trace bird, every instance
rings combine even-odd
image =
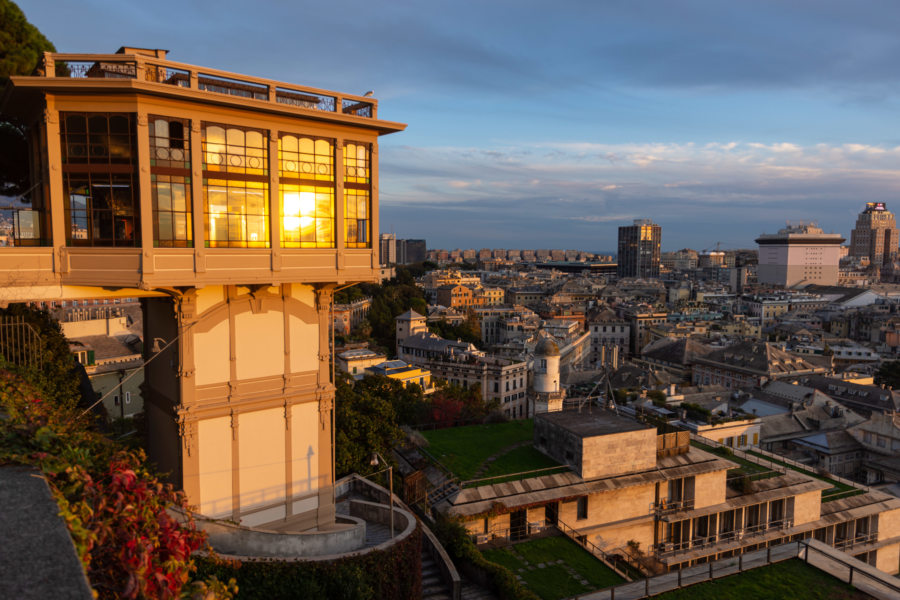
[[[363,96],[365,97],[369,97],[373,96],[374,92],[373,90],[369,90],[371,91],[367,91]]]

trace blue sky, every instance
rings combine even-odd
[[[900,212],[900,68],[899,2],[891,1],[639,1],[354,1],[315,2],[280,0],[231,2],[86,0],[65,2],[20,1],[26,16],[63,52],[110,52],[123,45],[167,48],[174,60],[347,92],[375,91],[381,118],[409,123],[408,131],[381,138],[381,230],[428,240],[429,247],[491,247],[615,249],[616,227],[647,216],[663,226],[663,248],[749,247],[757,234],[776,230],[787,220],[810,219],[847,237],[865,201],[883,201]]]

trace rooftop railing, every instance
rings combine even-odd
[[[343,94],[200,67],[137,54],[64,54],[44,53],[43,77],[52,78],[89,79],[128,79],[208,92],[320,111],[367,118],[376,118],[377,102],[370,97]]]

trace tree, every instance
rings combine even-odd
[[[896,360],[894,361],[886,361],[881,365],[875,374],[874,379],[874,383],[878,385],[885,385],[893,388],[900,387],[900,360]]]
[[[18,6],[10,0],[0,0],[0,84],[5,84],[11,76],[31,74],[39,63],[43,52],[47,51],[56,52],[55,47],[35,26],[28,22],[24,14]]]
[[[18,6],[10,0],[0,0],[0,93],[5,88],[11,76],[31,74],[39,63],[43,52],[48,51],[55,52],[55,46],[35,27],[29,23]],[[22,123],[0,114],[0,195],[17,196],[24,194],[29,186],[29,176],[26,127]]]
[[[336,476],[340,477],[354,472],[365,474],[373,471],[370,461],[372,453],[377,452],[384,457],[389,457],[391,448],[402,441],[403,434],[397,423],[396,413],[390,401],[378,393],[373,393],[372,386],[377,388],[379,384],[363,384],[357,389],[345,378],[338,378],[336,382],[335,447],[335,462]]]

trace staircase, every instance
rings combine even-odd
[[[424,551],[421,558],[422,578],[422,600],[452,600],[450,587],[442,580],[440,572],[429,552]]]
[[[460,490],[458,478],[446,478],[440,482],[428,492],[427,497],[428,506],[433,506],[456,493]]]

